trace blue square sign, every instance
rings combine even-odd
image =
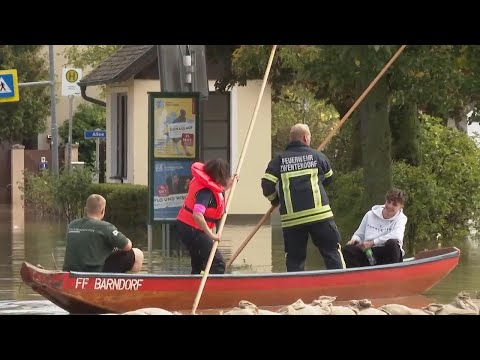
[[[15,69],[10,70],[4,70],[0,71],[0,102],[17,101],[19,100],[18,88],[17,73]]]
[[[4,97],[4,98],[8,97],[12,97],[14,96],[13,75],[11,74],[3,74],[5,75],[0,75],[0,97]]]

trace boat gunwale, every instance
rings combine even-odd
[[[209,278],[222,280],[264,278],[273,278],[282,277],[286,278],[295,277],[302,277],[328,275],[341,275],[349,273],[364,272],[369,272],[377,270],[385,270],[403,268],[433,262],[459,257],[460,251],[457,247],[452,247],[450,252],[438,255],[417,259],[411,258],[401,263],[396,263],[364,267],[340,269],[322,270],[315,270],[295,272],[267,273],[263,273],[209,274]],[[165,279],[197,279],[202,278],[202,274],[163,274],[159,273],[155,274],[147,273],[114,273],[92,272],[80,272],[72,271],[68,272],[56,271],[52,271],[40,269],[40,271],[52,274],[68,274],[72,278],[84,277],[109,278],[130,278],[134,279],[138,278]]]

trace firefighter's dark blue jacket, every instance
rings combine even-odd
[[[333,213],[330,207],[328,198],[323,185],[331,182],[333,173],[328,158],[322,153],[311,148],[300,141],[293,141],[287,145],[286,150],[272,159],[269,163],[261,183],[264,196],[272,202],[276,201],[277,196],[279,197],[282,228],[325,220],[333,218]],[[276,187],[278,181],[278,193]]]

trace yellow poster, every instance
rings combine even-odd
[[[154,158],[196,158],[195,150],[197,114],[195,112],[195,103],[194,98],[154,98]]]

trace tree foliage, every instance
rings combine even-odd
[[[297,123],[303,123],[309,125],[312,135],[312,147],[318,147],[328,134],[332,130],[338,119],[338,114],[332,105],[327,105],[324,101],[316,99],[314,92],[300,85],[296,84],[289,86],[282,87],[282,92],[275,98],[275,102],[272,105],[272,149],[274,153],[283,151],[289,139],[289,133],[291,126]]]
[[[480,85],[480,65],[477,60],[480,55],[480,47],[475,45],[408,45],[384,76],[388,81],[389,103],[400,104],[414,100],[422,110],[430,109],[431,114],[444,119],[455,114],[456,110],[478,100]],[[270,79],[275,90],[293,82],[316,85],[317,96],[334,104],[341,116],[346,112],[364,89],[356,90],[354,85],[361,73],[368,73],[369,84],[398,49],[397,45],[279,45],[272,67]],[[232,76],[231,83],[237,82],[243,85],[247,79],[262,78],[264,73],[270,52],[272,46],[258,45],[242,45],[234,51],[232,57]]]
[[[340,149],[326,149],[331,153],[345,157],[339,160],[343,170],[354,169],[360,165],[364,168],[364,180],[367,185],[367,202],[378,200],[391,183],[390,159],[405,160],[416,166],[421,159],[421,150],[419,146],[420,129],[416,109],[443,119],[444,124],[450,118],[454,119],[457,125],[464,119],[467,112],[473,109],[475,117],[478,111],[476,105],[480,91],[480,66],[477,60],[480,53],[480,47],[467,45],[412,45],[407,47],[365,98],[348,121],[352,123],[337,134],[351,144],[348,152],[345,146]],[[282,93],[284,87],[292,83],[315,90],[317,100],[324,100],[326,104],[333,104],[341,117],[346,113],[397,50],[399,45],[283,45],[278,48],[276,58],[273,64],[270,79],[274,95]],[[232,74],[236,77],[230,81],[242,84],[248,79],[263,77],[271,46],[245,45],[236,49],[232,56]],[[332,142],[331,147],[341,143]],[[376,144],[381,144],[380,148],[375,149]]]
[[[85,199],[91,194],[90,189],[93,173],[89,168],[79,168],[72,171],[63,168],[58,176],[49,170],[36,174],[27,170],[24,171],[24,182],[19,187],[23,194],[22,195],[25,201],[25,206],[32,211],[38,216],[53,215],[63,217],[68,221],[78,218],[83,216],[84,210]]]
[[[38,86],[34,87],[23,87],[19,88],[20,101],[16,102],[0,103],[0,142],[4,141],[17,142],[21,143],[27,141],[46,129],[46,118],[49,113],[50,107],[48,86]],[[41,45],[5,45],[0,48],[0,69],[16,69],[18,74],[18,83],[42,81],[48,80],[48,72],[45,59],[40,55]]]
[[[98,128],[105,129],[106,123],[106,108],[92,104],[80,104],[73,116],[72,123],[72,143],[79,143],[79,161],[82,161],[89,165],[93,165],[95,160],[95,154],[96,148],[95,141],[87,139],[84,139],[84,130],[93,130]],[[68,143],[69,122],[65,121],[59,128],[59,135],[65,144]]]
[[[335,159],[336,167],[342,174],[338,175],[336,183],[330,189],[337,220],[347,241],[364,213],[364,204],[374,205],[385,189],[367,182],[373,177],[387,179],[393,175],[393,185],[403,187],[411,196],[406,209],[409,220],[405,241],[411,250],[435,246],[437,234],[441,234],[442,244],[452,244],[464,239],[470,227],[478,229],[480,172],[480,153],[474,142],[463,133],[444,127],[448,119],[453,119],[457,125],[466,118],[466,112],[473,111],[473,119],[479,114],[480,74],[480,45],[408,45],[377,85],[385,95],[382,101],[372,90],[325,151]],[[396,51],[399,45],[371,45],[365,46],[323,45],[293,46],[279,46],[270,76],[275,102],[273,109],[279,106],[279,96],[289,84],[295,83],[298,89],[307,88],[315,91],[316,100],[333,105],[340,116],[344,115]],[[271,46],[240,46],[232,56],[232,72],[239,84],[250,78],[263,77]],[[280,117],[290,113],[284,109],[273,117],[274,135],[286,131],[287,125]],[[384,162],[390,163],[390,159],[394,160],[391,174]],[[385,141],[384,147],[375,149],[374,145]],[[420,120],[419,111],[437,118],[424,115]],[[380,163],[375,154],[385,157]],[[390,148],[389,137],[392,138],[392,154]],[[383,109],[380,118],[377,113],[379,109]],[[296,93],[289,96],[295,99]],[[356,167],[360,160],[361,168]]]
[[[64,55],[70,65],[83,69],[91,68],[95,68],[103,61],[121,47],[121,45],[71,45],[73,46],[66,47],[64,51]]]
[[[445,246],[452,245],[461,246],[470,229],[480,230],[480,158],[480,150],[473,139],[464,133],[442,126],[442,119],[423,115],[421,119],[421,134],[422,160],[420,166],[412,166],[404,162],[393,162],[393,184],[407,192],[409,198],[404,210],[408,220],[404,243],[409,254],[427,248],[436,247],[438,240]],[[362,180],[363,170],[359,169],[337,176],[335,183],[328,188],[332,205],[344,242],[348,241],[358,225],[364,213],[362,207],[365,197],[364,186]]]

